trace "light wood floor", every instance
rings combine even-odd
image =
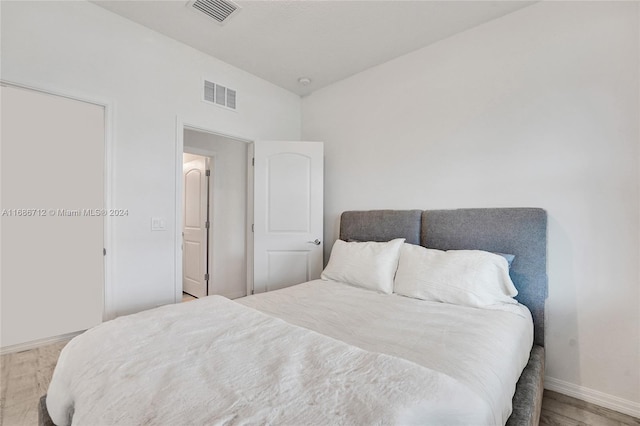
[[[3,355],[0,358],[1,381],[0,386],[0,426],[13,426],[26,425],[33,426],[38,424],[38,416],[37,405],[40,397],[46,393],[60,352],[68,341],[64,341],[25,351]]]
[[[26,351],[0,356],[1,379],[0,388],[0,426],[33,426],[38,424],[37,405],[40,397],[46,393],[54,368],[61,350],[67,342],[61,342]],[[544,396],[540,425],[547,426],[620,426],[625,425],[640,426],[640,419],[632,417],[551,391],[545,391]]]
[[[640,419],[623,414],[555,392],[544,390],[540,426],[581,426],[585,425],[592,426],[614,426],[629,425],[636,426],[640,425]]]
[[[189,294],[183,292],[182,301],[182,302],[186,302],[190,301],[197,300],[197,298]]]

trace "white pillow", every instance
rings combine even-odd
[[[333,246],[328,264],[321,275],[321,279],[339,281],[356,286],[378,291],[388,294],[393,292],[395,274],[397,269],[400,251],[405,239],[400,238],[385,242],[346,242],[338,239]]]
[[[414,298],[477,307],[483,307],[503,303],[518,303],[513,298],[518,292],[509,276],[507,259],[499,255],[481,250],[455,250],[445,251],[430,249],[405,243],[402,248],[394,285],[394,293]]]

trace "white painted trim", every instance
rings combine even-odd
[[[174,282],[174,303],[182,303],[182,251],[181,247],[182,241],[182,169],[184,148],[184,130],[188,129],[216,135],[246,143],[251,144],[252,140],[246,137],[224,133],[216,130],[197,125],[186,123],[181,116],[176,116],[176,142],[174,164],[175,168],[174,173],[175,178],[174,187],[175,197],[174,201],[175,205],[175,224],[174,247],[174,263],[175,267]],[[188,147],[191,153],[199,155],[209,155],[207,154],[199,154],[197,148],[192,148]],[[248,260],[248,246],[245,250]],[[249,204],[246,209],[250,209]]]
[[[182,193],[184,138],[184,123],[178,115],[176,118],[176,145],[174,162],[175,164],[175,180],[174,185],[175,201],[175,224],[174,247],[174,268],[175,272],[174,279],[174,303],[181,303],[182,301],[182,222]]]
[[[114,159],[113,139],[115,124],[115,103],[111,101],[94,97],[78,92],[72,92],[67,89],[60,90],[48,87],[39,87],[8,80],[0,79],[0,84],[31,90],[51,95],[96,105],[104,108],[104,123],[105,127],[104,154],[104,206],[106,210],[117,208],[113,204],[113,196],[114,188],[113,181],[115,164]],[[108,256],[104,256],[103,287],[103,307],[102,320],[104,321],[115,318],[116,314],[113,304],[113,257],[112,253],[113,241],[113,219],[107,215],[104,219],[103,244]]]
[[[255,184],[254,179],[254,167],[253,162],[255,147],[254,143],[250,143],[247,152],[247,196],[246,229],[246,240],[245,244],[246,250],[246,276],[247,286],[246,295],[252,295],[254,290],[254,233],[253,229],[254,219],[254,188]]]
[[[550,377],[545,377],[544,388],[553,391],[560,393],[591,403],[625,414],[636,417],[640,417],[640,403],[631,401],[578,385]]]
[[[206,295],[208,296],[212,294],[212,290],[216,283],[214,275],[214,261],[216,254],[214,244],[214,238],[216,230],[216,219],[213,208],[217,202],[215,198],[216,196],[214,189],[216,181],[215,177],[218,165],[217,162],[217,153],[213,153],[205,157],[207,158],[207,167],[210,173],[208,177],[208,194],[207,207],[209,226],[207,230],[207,271],[209,279],[206,288]]]
[[[203,127],[201,126],[183,123],[184,129],[192,130],[211,134],[230,139],[236,140],[242,142],[249,144],[254,142],[253,141],[245,137],[232,134],[228,133],[225,133]]]
[[[113,237],[113,223],[114,217],[106,216],[104,226],[104,247],[106,250],[106,256],[104,256],[104,302],[103,321],[114,319],[116,315],[113,279],[114,250]],[[114,203],[114,171],[115,165],[113,140],[114,142],[115,116],[115,105],[108,102],[105,106],[105,174],[104,178],[105,204],[106,210],[117,208]],[[120,208],[128,208],[126,205]]]
[[[186,153],[211,158],[215,157],[218,154],[214,151],[212,151],[205,149],[196,148],[188,146],[183,146],[183,152]]]
[[[0,348],[0,355],[24,351],[59,342],[71,340],[72,338],[77,336],[85,332],[86,330],[75,332],[53,337],[45,338],[32,341],[4,347]]]
[[[224,295],[229,299],[235,299],[245,297],[244,292],[237,292],[239,293],[235,293]]]
[[[0,84],[8,86],[12,86],[18,88],[26,89],[43,93],[50,95],[58,96],[77,101],[88,103],[95,105],[104,107],[110,103],[103,100],[98,100],[94,98],[91,98],[85,95],[76,93],[71,93],[67,91],[62,91],[54,89],[47,88],[34,86],[13,81],[1,79]]]

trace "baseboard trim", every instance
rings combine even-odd
[[[234,299],[245,297],[246,297],[246,293],[244,292],[237,292],[224,296],[226,297],[233,300]]]
[[[5,346],[0,348],[0,355],[24,351],[37,348],[46,345],[60,342],[70,340],[74,337],[81,334],[86,330],[75,332],[62,335],[45,338],[23,343],[14,345]]]
[[[622,413],[635,417],[640,417],[640,403],[635,402],[618,397],[551,377],[545,377],[544,388],[556,392],[560,393]]]

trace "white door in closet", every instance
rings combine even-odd
[[[254,185],[253,280],[255,293],[275,290],[319,278],[323,264],[323,144],[319,142],[275,141],[256,141],[253,146],[254,166]]]
[[[1,233],[1,345],[4,349],[84,330],[100,323],[103,315],[104,245],[104,193],[105,111],[103,106],[16,87],[2,85],[1,90]]]

